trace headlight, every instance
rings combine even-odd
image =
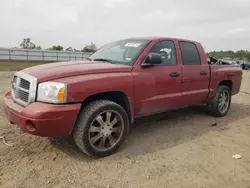
[[[66,102],[67,86],[67,85],[63,83],[53,82],[43,82],[45,83],[40,83],[38,86],[37,101],[43,102],[54,103],[62,103]]]

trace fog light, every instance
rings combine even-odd
[[[36,126],[35,125],[32,121],[28,120],[26,123],[26,129],[31,132],[34,132],[36,130]]]

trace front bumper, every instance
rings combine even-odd
[[[26,107],[23,107],[17,104],[12,100],[11,93],[9,92],[5,94],[4,100],[5,110],[9,122],[13,124],[17,124],[22,130],[31,134],[39,136],[62,136],[70,134],[73,128],[79,112],[81,107],[81,103],[74,104],[56,105],[48,104],[37,102],[32,103]]]

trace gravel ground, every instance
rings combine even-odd
[[[217,188],[221,187],[244,188],[250,187],[250,81],[250,72],[244,70],[244,77],[240,93],[233,97],[231,109],[227,117],[215,118],[208,115],[198,108],[189,108],[139,119],[134,124],[131,130],[130,136],[118,153],[102,159],[93,159],[86,156],[78,150],[69,138],[55,139],[42,138],[22,133],[15,125],[11,125],[6,121],[2,103],[3,95],[10,87],[10,82],[13,72],[0,72],[0,136],[5,135],[8,143],[14,143],[14,147],[7,147],[0,139],[0,188],[6,188],[53,187],[57,188],[90,187],[122,187],[126,188],[133,187],[171,187],[175,188],[184,187],[192,188],[199,187],[210,187]],[[243,155],[241,159],[232,159],[233,154]],[[210,126],[216,122],[218,126]]]

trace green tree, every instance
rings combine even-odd
[[[36,46],[32,41],[31,43],[31,38],[24,38],[21,44],[20,45],[21,48],[26,49],[42,49],[41,46]]]
[[[90,45],[86,45],[83,49],[83,50],[80,51],[84,52],[95,52],[97,49],[96,45],[95,45],[92,41]]]
[[[235,54],[235,57],[239,59],[240,60],[244,59],[245,53],[243,50],[239,50],[241,51],[237,51]]]
[[[47,50],[63,51],[64,47],[63,49],[63,46],[57,45],[55,45],[51,47]]]
[[[230,50],[231,51],[212,51],[208,53],[207,54],[208,57],[220,58],[224,59],[222,58],[229,58],[233,60],[233,59],[244,60],[244,59],[246,60],[250,60],[249,53],[250,55],[250,52],[246,50],[240,50],[235,52]]]
[[[247,52],[246,58],[249,62],[250,60],[250,52]]]

